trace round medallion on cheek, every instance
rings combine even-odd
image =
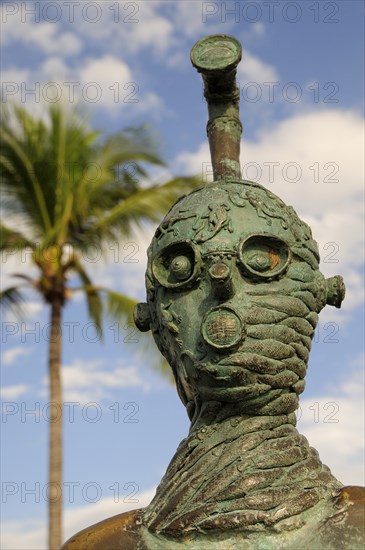
[[[201,327],[201,332],[204,339],[208,344],[218,350],[225,350],[234,347],[242,340],[243,334],[243,325],[239,317],[234,310],[225,306],[216,308],[209,310],[203,319]]]

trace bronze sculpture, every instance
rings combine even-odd
[[[290,207],[261,185],[240,179],[239,151],[241,131],[235,73],[242,54],[240,44],[232,37],[217,35],[200,40],[192,49],[192,63],[203,76],[209,111],[208,133],[215,181],[178,200],[157,229],[148,251],[148,263],[146,275],[147,303],[138,305],[135,314],[136,325],[141,331],[152,330],[156,343],[173,370],[179,395],[192,422],[189,435],[180,445],[151,503],[144,509],[115,516],[81,532],[65,544],[64,550],[139,549],[211,548],[224,549],[359,549],[364,547],[364,488],[344,487],[320,461],[318,454],[296,430],[294,413],[298,406],[298,396],[304,389],[304,381],[311,344],[319,313],[326,304],[340,307],[345,292],[342,278],[338,276],[327,279],[320,273],[318,248],[309,228]]]

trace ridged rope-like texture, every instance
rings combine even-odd
[[[195,430],[181,444],[172,460],[152,502],[146,509],[143,520],[150,530],[174,536],[196,531],[205,532],[210,530],[233,529],[260,531],[273,527],[282,520],[297,515],[318,503],[321,498],[328,496],[341,485],[331,474],[328,468],[321,463],[318,454],[296,430],[294,415],[283,415],[275,417],[233,418]]]

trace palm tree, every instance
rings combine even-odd
[[[117,315],[130,314],[135,302],[130,298],[94,284],[82,263],[82,257],[90,245],[97,246],[105,253],[110,243],[129,236],[134,226],[145,220],[157,221],[183,192],[197,185],[196,178],[176,178],[162,185],[142,186],[138,180],[146,177],[145,165],[162,165],[162,161],[156,153],[146,132],[141,129],[127,129],[102,140],[99,132],[91,131],[76,111],[68,111],[63,107],[53,105],[47,112],[47,120],[32,116],[21,105],[5,110],[2,117],[0,145],[1,186],[5,223],[1,223],[0,250],[4,252],[32,250],[32,263],[38,268],[38,278],[32,278],[23,273],[13,275],[21,282],[3,291],[0,296],[4,304],[18,305],[21,298],[21,287],[30,286],[40,294],[49,307],[51,327],[48,359],[50,394],[53,416],[50,420],[49,451],[49,549],[58,549],[62,541],[62,416],[60,412],[62,404],[61,367],[61,327],[63,306],[77,290],[83,291],[87,301],[89,315],[101,333],[102,325],[103,307]],[[71,288],[70,277],[79,278],[80,286]]]

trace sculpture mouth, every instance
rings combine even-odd
[[[260,373],[264,372],[269,374],[279,372],[282,367],[282,362],[262,354],[249,351],[242,351],[219,360],[217,364],[220,367],[242,367],[251,371]]]
[[[295,391],[295,386],[303,377],[306,367],[305,362],[295,357],[286,358],[281,360],[275,359],[256,353],[242,351],[231,355],[216,362],[201,362],[196,364],[196,371],[199,378],[199,394],[206,399],[215,399],[223,401],[252,400],[265,401],[268,394],[272,396],[273,392],[277,395],[285,391]]]

